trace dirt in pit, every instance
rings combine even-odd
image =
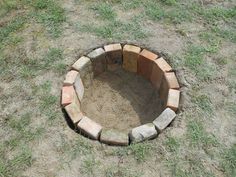
[[[152,122],[162,111],[162,103],[159,97],[158,92],[151,84],[151,83],[142,77],[136,74],[128,72],[120,68],[115,71],[107,71],[94,78],[91,87],[85,89],[85,94],[82,103],[82,109],[88,117],[99,123],[106,128],[113,128],[125,132],[139,125]]]

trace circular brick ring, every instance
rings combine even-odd
[[[86,55],[79,58],[72,66],[71,70],[66,75],[62,89],[61,104],[73,124],[74,124],[75,130],[92,139],[98,140],[103,143],[111,145],[128,145],[131,143],[135,143],[154,138],[166,128],[174,119],[179,106],[180,90],[179,92],[180,87],[175,74],[169,64],[160,56],[152,52],[133,45],[110,44],[100,48],[95,49]],[[83,98],[85,88],[90,86],[94,77],[107,70],[111,70],[122,65],[123,70],[139,74],[151,82],[154,88],[159,90],[160,98],[164,104],[163,105],[163,112],[152,122],[134,128],[127,134],[123,133],[116,130],[103,128],[100,124],[95,122],[90,118],[86,117],[82,111],[80,106]]]

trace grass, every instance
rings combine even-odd
[[[180,147],[180,143],[178,139],[172,137],[168,137],[165,143],[165,147],[166,146],[168,151],[173,152],[177,152]]]
[[[43,24],[47,29],[49,33],[50,33],[52,37],[58,37],[61,35],[62,31],[61,27],[62,23],[66,21],[65,13],[64,10],[56,1],[52,0],[37,0],[34,2],[33,0],[32,5],[34,7],[35,11],[32,15],[36,18],[38,22]]]
[[[89,176],[93,175],[91,176],[94,176],[95,169],[97,169],[98,164],[99,166],[99,161],[96,160],[94,156],[86,156],[86,157],[82,163],[82,164],[80,168],[82,173],[87,175]]]
[[[203,113],[212,114],[213,110],[212,105],[212,103],[210,99],[207,95],[200,95],[196,96],[194,95],[192,99],[192,102],[196,104],[201,110]]]
[[[98,16],[100,19],[105,20],[111,20],[115,19],[116,15],[115,11],[114,10],[112,5],[108,3],[102,2],[103,3],[99,2],[101,3],[96,4],[91,7],[91,9],[95,11],[95,12]]]
[[[221,162],[221,166],[226,174],[226,176],[231,177],[236,176],[236,144],[235,144],[230,147],[231,148],[225,149],[226,150],[222,153]]]
[[[200,121],[196,120],[192,120],[188,123],[187,128],[187,132],[188,140],[189,140],[191,145],[195,147],[202,148],[205,150],[208,150],[210,148],[218,145],[218,142],[215,136],[212,134],[207,133],[204,128],[202,123]]]
[[[125,148],[120,148],[116,149],[114,154],[118,155],[119,156],[126,156],[131,154],[136,160],[138,162],[143,162],[152,154],[150,154],[153,149],[153,147],[150,142],[145,142],[143,143],[131,144],[131,145]]]
[[[29,167],[30,167],[33,161],[33,159],[32,154],[30,149],[25,147],[21,147],[21,151],[18,154],[14,155],[12,159],[10,160],[3,157],[0,158],[0,176],[7,177],[14,177],[21,176],[22,172]]]
[[[7,40],[8,36],[12,33],[17,31],[23,27],[26,22],[26,17],[24,16],[21,16],[17,17],[11,21],[6,24],[5,26],[0,28],[0,45],[3,41]]]

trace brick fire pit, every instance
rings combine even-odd
[[[179,92],[180,87],[175,74],[170,66],[164,58],[152,52],[134,45],[110,44],[100,48],[95,49],[86,55],[79,58],[72,66],[71,70],[67,73],[62,87],[61,104],[74,126],[75,130],[92,139],[97,140],[103,143],[111,145],[128,145],[131,143],[135,143],[154,138],[166,128],[174,119],[179,106],[180,90]],[[108,70],[113,71],[116,67],[121,67],[125,70],[142,76],[149,81],[150,81],[154,88],[158,90],[159,96],[163,103],[162,113],[155,119],[153,121],[131,129],[129,133],[124,133],[114,129],[109,129],[105,128],[97,122],[93,121],[92,117],[87,117],[81,108],[81,104],[83,99],[85,88],[89,87],[93,81],[93,78]]]

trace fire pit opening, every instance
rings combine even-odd
[[[67,117],[72,124],[75,131],[83,135],[106,144],[113,145],[128,145],[131,143],[135,143],[154,138],[166,128],[174,119],[179,106],[180,88],[176,75],[172,68],[162,56],[158,53],[154,53],[146,49],[134,45],[124,44],[110,44],[93,50],[87,54],[81,57],[72,65],[71,69],[66,75],[63,83],[61,101],[62,108],[66,113]]]

